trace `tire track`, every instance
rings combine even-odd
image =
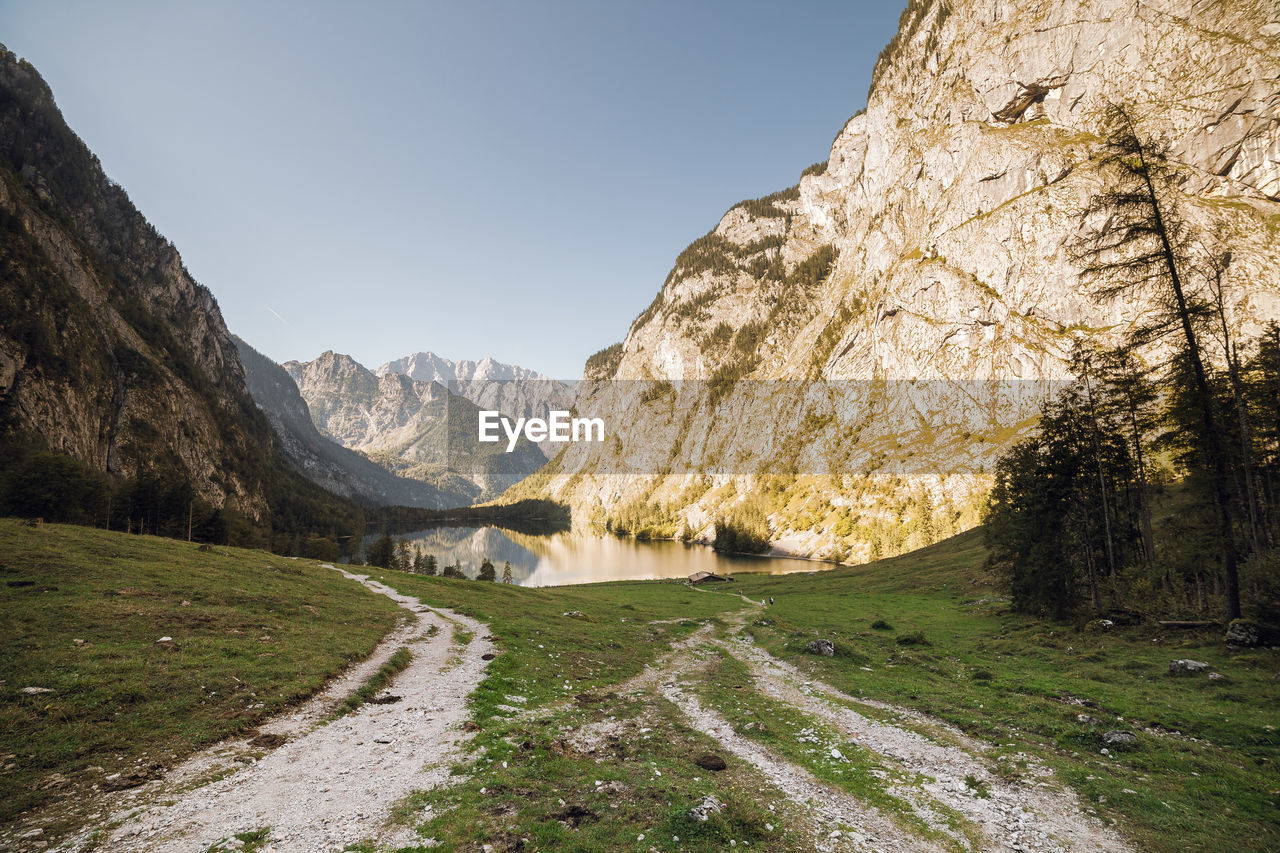
[[[716,645],[746,665],[755,679],[755,688],[765,696],[794,706],[832,727],[851,742],[874,752],[909,776],[918,774],[929,778],[918,787],[897,785],[890,791],[927,813],[930,799],[955,811],[983,833],[982,850],[1035,853],[1067,853],[1071,851],[1126,851],[1130,848],[1113,829],[1083,812],[1074,793],[1053,781],[1051,770],[1028,761],[1029,783],[1012,782],[990,772],[980,758],[990,747],[943,723],[912,712],[877,703],[871,706],[898,713],[944,734],[942,739],[960,746],[939,742],[913,730],[864,716],[849,705],[862,702],[822,682],[810,678],[746,640],[714,641]],[[966,776],[979,783],[979,790],[964,782]]]

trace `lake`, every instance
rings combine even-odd
[[[486,556],[494,563],[501,581],[505,563],[510,562],[514,583],[534,587],[625,580],[684,578],[697,571],[774,574],[821,571],[832,564],[789,558],[721,555],[708,546],[665,541],[643,542],[609,536],[596,536],[563,532],[546,535],[524,534],[490,527],[436,527],[396,535],[437,558],[439,568],[457,563],[469,577],[474,577]],[[365,538],[364,548],[379,537],[379,533]]]

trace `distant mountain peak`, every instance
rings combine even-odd
[[[467,360],[455,361],[438,355],[430,351],[422,351],[385,363],[375,371],[380,376],[390,373],[402,374],[421,381],[435,381],[443,383],[498,381],[555,381],[546,375],[534,370],[501,362],[486,356],[477,361]]]

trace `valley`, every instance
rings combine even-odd
[[[266,796],[249,811],[211,806],[286,762],[295,774],[315,738],[336,737],[330,775],[307,790],[344,790],[343,760],[361,765],[361,789],[380,792],[360,820],[323,823],[354,850],[441,849],[722,849],[730,842],[765,849],[1013,850],[1177,850],[1206,846],[1230,831],[1243,851],[1273,848],[1277,707],[1275,650],[1224,650],[1212,631],[1044,622],[1014,615],[981,566],[981,543],[971,534],[881,564],[798,575],[749,576],[714,589],[661,580],[535,589],[373,570],[370,590],[317,563],[274,562],[291,584],[318,584],[302,603],[269,616],[270,636],[229,631],[227,605],[190,591],[147,598],[145,626],[133,640],[120,619],[19,638],[2,676],[8,685],[35,679],[53,692],[4,701],[14,734],[41,720],[51,746],[87,724],[101,700],[83,686],[112,661],[111,644],[155,645],[151,626],[174,625],[171,650],[136,657],[119,687],[151,685],[166,671],[185,679],[164,691],[143,690],[96,725],[100,738],[61,753],[6,743],[10,763],[41,796],[3,832],[10,849],[96,849],[113,833],[129,849],[208,849],[239,834],[259,839],[264,849],[299,850],[290,803],[273,819]],[[185,544],[53,526],[35,530],[4,521],[6,614],[18,602],[100,608],[103,592],[144,584],[134,553],[220,566],[222,588],[248,587],[262,572],[262,555],[221,549],[208,556]],[[394,592],[465,624],[465,635],[447,621],[422,642],[400,632],[383,645],[413,649],[413,663],[368,697],[401,696],[389,705],[369,704],[330,723],[307,708],[330,707],[371,672],[376,659],[309,704],[286,710],[315,690],[274,687],[245,666],[302,630],[314,636],[318,618],[348,617],[354,605],[383,615],[377,638],[399,611],[382,593]],[[417,666],[453,673],[483,650],[490,635],[495,659],[475,662],[473,689],[457,717],[432,713],[434,690],[414,699]],[[395,715],[423,709],[461,749],[426,759]],[[425,772],[402,793],[378,782],[379,754],[422,757]],[[51,574],[45,553],[74,562],[86,547],[107,557],[92,587]],[[119,738],[188,699],[179,741]],[[151,769],[123,792],[111,793],[104,779],[139,764]],[[1170,674],[1171,659],[1196,658],[1222,677]],[[184,843],[181,827],[202,801],[213,821]],[[12,583],[29,575],[56,580],[56,591]],[[249,738],[284,731],[284,746],[260,746]],[[724,771],[698,766],[704,754],[724,759]],[[831,657],[807,651],[819,639],[830,642]],[[186,756],[228,736],[193,765]],[[374,727],[360,737],[345,737],[351,725]],[[119,827],[105,814],[133,814]],[[68,663],[48,668],[55,649]],[[227,702],[248,715],[222,715]]]
[[[792,850],[981,853],[1280,849],[1280,11],[1274,2],[909,0],[887,45],[855,48],[848,7],[686,8],[506,4],[488,21],[467,5],[384,4],[339,15],[307,8],[118,10],[72,50],[73,15],[52,23],[49,75],[0,44],[0,731],[0,853],[349,853]],[[765,168],[750,161],[813,131],[799,114],[840,114],[812,153]],[[715,120],[739,128],[710,149],[700,140]],[[530,367],[569,359],[583,367],[557,379]],[[118,40],[120,54],[86,69],[83,58]],[[201,117],[192,81],[214,87]],[[135,206],[119,176],[139,176]]]

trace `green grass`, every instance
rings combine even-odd
[[[31,529],[12,519],[0,519],[0,685],[0,824],[12,823],[26,811],[55,802],[73,812],[84,793],[113,773],[156,772],[202,746],[245,730],[307,697],[349,663],[366,657],[401,612],[393,602],[311,562],[277,557],[260,551],[220,548],[201,553],[195,544],[60,525]],[[45,823],[46,838],[65,826],[56,819]],[[49,688],[50,693],[21,694],[23,687]],[[156,644],[163,635],[172,637],[172,643]]]
[[[990,768],[1007,779],[1026,773],[1022,752],[1052,767],[1080,795],[1086,809],[1115,824],[1141,850],[1212,849],[1228,838],[1236,850],[1280,849],[1280,782],[1274,769],[1280,725],[1280,652],[1226,649],[1216,633],[1166,632],[1151,624],[1096,632],[1080,624],[1042,622],[1014,614],[984,569],[981,532],[969,532],[922,551],[864,566],[782,576],[740,575],[733,592],[777,601],[763,612],[751,611],[746,629],[761,646],[844,691],[858,712],[941,737],[940,729],[857,703],[861,697],[921,710],[991,743]],[[250,551],[201,553],[185,543],[60,527],[32,530],[0,521],[0,628],[6,632],[0,700],[6,817],[82,790],[108,773],[170,760],[298,701],[346,663],[366,654],[396,618],[395,604],[317,566]],[[690,729],[674,707],[654,692],[629,693],[621,685],[704,623],[726,628],[745,603],[735,595],[701,593],[676,582],[635,582],[537,589],[372,570],[374,576],[405,593],[486,621],[499,653],[469,701],[476,732],[450,786],[408,798],[396,814],[448,851],[526,842],[539,849],[724,849],[730,839],[754,849],[786,850],[811,843],[795,817],[754,769],[726,754],[728,770],[712,774],[692,762],[717,744]],[[827,762],[795,733],[808,726],[822,739],[837,736],[801,712],[749,689],[740,662],[716,655],[696,689],[741,732],[892,816],[925,838],[910,808],[875,775],[877,756],[841,746],[848,762]],[[1182,656],[1207,661],[1223,678],[1170,678],[1167,663]],[[707,793],[728,805],[706,825],[691,820],[689,808]],[[1100,735],[1113,727],[1138,734],[1133,747],[1106,747]],[[580,742],[584,725],[617,733],[592,752]],[[832,659],[804,654],[815,636],[834,642]],[[53,694],[20,695],[21,686],[49,686]],[[174,648],[154,644],[161,633],[174,637]],[[67,780],[42,789],[55,772]]]
[[[253,830],[234,834],[230,839],[225,839],[212,845],[207,849],[206,853],[252,853],[259,850],[268,842],[270,834],[270,827],[263,827]],[[240,843],[227,846],[231,838]]]
[[[716,773],[699,768],[693,760],[717,749],[715,742],[687,728],[675,707],[651,694],[637,698],[623,697],[606,708],[591,704],[538,714],[500,727],[501,737],[489,738],[454,786],[413,795],[398,809],[401,821],[417,824],[428,805],[431,817],[419,825],[420,836],[439,842],[432,850],[477,850],[489,843],[496,849],[520,849],[518,839],[524,839],[528,849],[566,851],[726,850],[731,839],[739,849],[782,851],[809,848],[791,827],[785,800],[767,788],[751,767],[726,755],[727,770]],[[703,824],[693,819],[688,812],[706,795],[716,796],[727,808]],[[574,738],[585,726],[604,724],[617,733],[616,741],[603,738],[595,749]]]
[[[677,582],[628,582],[536,589],[374,570],[374,577],[431,605],[445,607],[487,622],[501,652],[490,665],[472,700],[473,718],[478,722],[508,715],[497,706],[510,704],[507,695],[520,695],[525,707],[533,707],[613,685],[636,674],[673,642],[688,635],[702,620],[742,606],[740,599],[700,593]],[[562,615],[577,610],[584,618]]]
[[[1021,774],[1020,750],[1049,765],[1080,794],[1086,808],[1118,826],[1144,850],[1175,850],[1211,846],[1222,837],[1237,838],[1242,851],[1280,847],[1276,816],[1280,785],[1274,773],[1280,722],[1280,655],[1268,650],[1230,651],[1212,634],[1165,633],[1150,626],[1091,633],[1081,625],[1048,623],[1013,614],[983,566],[981,531],[972,531],[918,552],[863,566],[781,576],[739,576],[734,592],[777,601],[747,629],[766,648],[856,697],[875,699],[926,712],[999,746],[991,755],[992,769],[1006,777]],[[524,725],[504,708],[508,693],[523,696],[534,708],[582,693],[605,693],[703,621],[743,606],[737,596],[702,594],[672,583],[623,583],[535,590],[387,574],[388,583],[432,603],[461,610],[489,622],[503,652],[473,697],[473,714],[483,727],[474,744],[486,750],[510,739],[511,726]],[[723,661],[701,687],[738,726],[756,713],[785,717],[789,711],[747,691],[723,692],[735,662]],[[1167,676],[1168,661],[1179,656],[1206,660],[1224,679],[1174,679]],[[800,761],[817,775],[875,803],[874,776],[861,791],[856,771],[832,780],[822,766]],[[1140,742],[1132,749],[1105,747],[1100,734],[1113,728],[1134,730]],[[817,635],[835,642],[835,658],[817,658],[802,650]],[[793,760],[812,758],[781,742],[767,744]],[[492,776],[484,764],[471,769],[480,788]],[[1096,728],[1078,720],[1080,713],[1098,718]],[[570,610],[583,611],[587,621],[561,616]],[[892,719],[897,724],[918,730],[915,722]],[[673,721],[670,738],[683,729]],[[942,734],[925,725],[929,737]]]
[[[749,631],[764,647],[850,694],[919,709],[1002,747],[1000,753],[1030,752],[1053,767],[1101,817],[1115,822],[1145,850],[1202,849],[1229,837],[1239,850],[1280,849],[1280,779],[1275,770],[1280,751],[1280,653],[1269,650],[1228,650],[1217,633],[1166,631],[1153,624],[1094,633],[1080,624],[1043,622],[1013,614],[982,569],[981,532],[973,531],[922,551],[859,567],[808,575],[738,577],[737,590],[753,598],[774,596],[776,603]],[[1169,660],[1185,657],[1206,661],[1223,679],[1168,677]],[[1109,729],[1134,730],[1140,742],[1130,749],[1107,748],[1100,736]],[[834,659],[803,654],[807,637],[832,638],[838,651]],[[1007,775],[1016,774],[1015,761],[994,762]],[[1098,719],[1096,727],[1077,719],[1081,713]]]
[[[381,666],[369,679],[369,680],[343,701],[336,710],[333,717],[340,717],[355,711],[390,684],[396,675],[408,667],[414,656],[408,647],[399,647]]]
[[[470,744],[471,753],[454,786],[414,796],[400,808],[402,821],[418,824],[420,811],[429,804],[434,816],[420,827],[423,838],[436,838],[442,850],[473,849],[487,843],[499,849],[525,836],[536,850],[723,850],[729,839],[763,850],[795,850],[796,836],[784,817],[767,809],[782,802],[758,794],[762,783],[753,769],[729,758],[730,770],[717,774],[699,768],[692,760],[717,748],[714,742],[689,729],[672,705],[653,695],[636,697],[616,694],[618,687],[707,620],[742,607],[740,598],[699,593],[677,582],[638,582],[538,589],[385,572],[374,576],[432,605],[447,607],[487,622],[500,650],[471,699],[472,719],[481,727]],[[586,722],[610,720],[624,730],[622,750],[590,755],[570,746],[571,734]],[[689,809],[708,793],[726,803],[726,811],[703,825],[689,818]],[[569,806],[578,806],[594,814],[575,827],[561,817]]]

